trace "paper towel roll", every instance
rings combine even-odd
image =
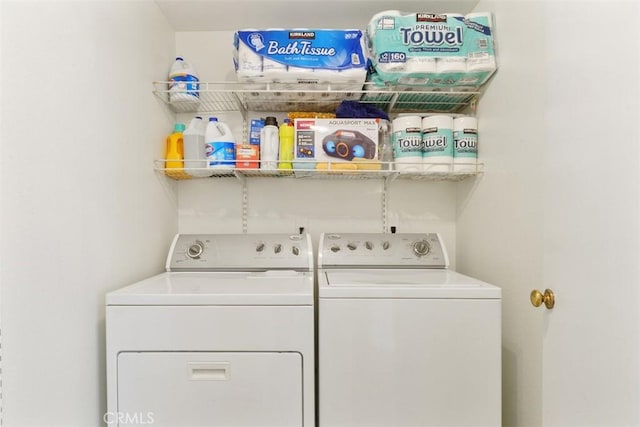
[[[402,41],[402,36],[400,32],[396,30],[396,26],[395,17],[402,16],[401,12],[397,10],[387,10],[376,14],[370,21],[367,27],[367,40],[368,44],[367,49],[370,54],[376,70],[385,73],[404,73],[406,66],[405,62],[390,62],[396,58],[388,58],[388,52],[379,51],[377,48],[376,31],[382,30],[380,36],[389,43],[397,43],[401,45]]]
[[[420,116],[401,116],[392,121],[393,130],[392,139],[395,163],[395,169],[399,171],[413,171],[417,172],[423,170],[422,157],[422,139],[421,134],[422,120]]]
[[[448,57],[441,57],[437,58],[436,65],[436,72],[440,74],[449,73],[467,73],[467,65],[465,57],[457,56],[450,56]]]
[[[466,15],[467,26],[471,25],[470,23],[476,24],[487,30],[488,34],[484,37],[486,40],[486,46],[482,46],[478,47],[470,46],[468,51],[467,72],[494,72],[497,68],[494,48],[493,45],[493,15],[489,12],[480,12],[478,13],[471,13]]]
[[[454,171],[460,173],[466,172],[471,173],[476,172],[477,167],[478,131],[477,119],[474,117],[465,116],[454,119],[453,127],[454,147],[453,159]]]
[[[431,56],[408,56],[405,71],[407,74],[428,73],[436,73],[436,58]]]
[[[497,69],[496,60],[494,55],[491,55],[486,52],[470,52],[469,57],[467,63],[467,72],[492,72]]]
[[[454,121],[452,116],[446,115],[434,115],[422,118],[422,149],[424,170],[430,172],[450,172],[453,161],[453,148],[454,144],[453,137],[453,131]]]
[[[382,63],[378,63],[375,67],[377,71],[388,73],[406,73],[406,63],[396,62]]]
[[[401,16],[401,12],[398,10],[387,10],[378,13],[373,16],[367,26],[366,30],[368,34],[372,37],[374,36],[377,29],[394,29],[394,21],[393,17],[397,16]]]
[[[480,24],[488,26],[493,31],[493,18],[491,12],[477,12],[475,13],[470,13],[464,16],[466,20],[471,20]]]
[[[445,13],[445,14],[447,17],[447,19],[456,19],[461,20],[465,19],[465,15],[457,13]]]

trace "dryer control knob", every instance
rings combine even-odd
[[[194,259],[199,259],[202,254],[204,251],[204,245],[201,241],[197,240],[189,246],[186,253],[189,258]]]
[[[293,255],[298,256],[300,253],[300,249],[296,246],[294,246],[293,245],[292,250]]]
[[[336,245],[334,245],[330,247],[330,250],[335,253],[339,251],[340,251],[340,246]]]
[[[389,241],[384,241],[382,244],[383,251],[384,250],[388,250],[390,247],[390,245]]]
[[[256,247],[256,252],[263,252],[265,248],[265,244],[262,242],[260,242]]]
[[[421,240],[413,243],[413,252],[419,257],[421,257],[427,255],[430,251],[430,247],[429,243],[425,240]]]
[[[279,253],[282,251],[282,245],[280,244],[276,244],[274,247],[274,253],[278,254]]]
[[[373,248],[373,243],[370,241],[366,241],[365,244],[366,249],[368,250],[372,250]]]
[[[347,246],[348,249],[353,251],[357,249],[357,245],[354,243],[348,243]]]

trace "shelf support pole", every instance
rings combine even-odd
[[[385,233],[388,231],[388,188],[387,186],[388,180],[386,177],[383,181],[382,192],[381,196],[382,220],[382,232]]]
[[[242,233],[248,233],[248,191],[247,187],[246,178],[243,174],[239,173],[237,171],[233,174],[239,179],[241,186],[241,209]]]

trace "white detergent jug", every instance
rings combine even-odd
[[[169,77],[169,101],[179,110],[187,111],[195,106],[200,102],[199,83],[199,77],[197,72],[193,66],[181,57],[177,57],[170,70]]]
[[[211,172],[206,170],[208,166],[205,143],[205,132],[206,124],[200,116],[195,116],[190,122],[187,128],[183,133],[184,161],[185,172],[193,177],[206,177],[211,176]]]
[[[229,168],[235,167],[236,153],[235,147],[236,143],[232,133],[229,127],[226,123],[221,122],[215,117],[210,117],[205,134],[206,154],[209,168]]]

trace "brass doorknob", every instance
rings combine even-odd
[[[545,289],[544,294],[537,290],[533,290],[530,295],[530,300],[533,306],[540,307],[543,303],[547,309],[552,309],[555,304],[555,297],[554,293],[549,289]]]

